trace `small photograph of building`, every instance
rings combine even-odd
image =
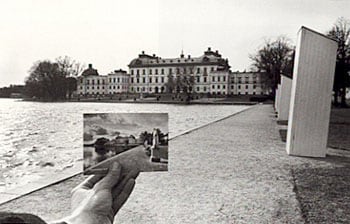
[[[84,134],[83,138],[84,142],[83,152],[84,160],[84,170],[88,170],[89,174],[104,172],[99,168],[99,164],[114,157],[123,158],[130,158],[128,154],[132,154],[132,160],[138,159],[137,163],[142,164],[148,164],[149,168],[151,163],[162,164],[158,167],[164,167],[160,171],[167,170],[168,156],[168,113],[96,113],[94,114],[84,114]],[[148,170],[140,170],[143,171],[150,171]]]

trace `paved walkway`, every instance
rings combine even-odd
[[[259,223],[304,223],[298,201],[294,191],[294,181],[291,169],[296,166],[321,167],[329,166],[328,161],[305,158],[286,156],[285,147],[279,136],[279,127],[276,123],[271,105],[257,105],[241,113],[176,138],[170,141],[169,154],[169,172],[143,173],[138,177],[135,189],[128,201],[117,216],[116,223]],[[8,210],[22,212],[32,212],[48,220],[56,219],[68,214],[70,190],[85,177],[77,176],[58,184],[54,185],[0,206],[1,211]]]

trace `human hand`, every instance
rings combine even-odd
[[[109,224],[113,223],[114,217],[119,210],[129,197],[135,185],[135,180],[139,173],[139,170],[134,169],[129,171],[128,173],[123,174],[122,167],[118,162],[114,162],[110,168],[107,175],[104,177],[100,175],[91,176],[75,188],[72,191],[71,205],[72,211],[72,215],[63,220],[73,224],[77,223],[96,224],[96,223],[103,224]]]

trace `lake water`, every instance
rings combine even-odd
[[[216,105],[184,105],[162,104],[138,104],[116,103],[50,103],[28,102],[12,99],[0,99],[0,192],[10,188],[25,184],[72,167],[77,162],[82,160],[83,140],[83,113],[94,113],[98,112],[103,113],[134,112],[162,112],[169,113],[169,134],[170,138],[186,131],[206,124],[230,115],[248,107],[246,106]],[[169,151],[175,150],[170,148]]]

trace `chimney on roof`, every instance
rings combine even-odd
[[[92,69],[92,64],[88,64],[88,68],[91,69]]]
[[[142,51],[142,54],[145,54],[145,51]]]
[[[153,57],[156,57],[156,54],[153,54]]]
[[[183,50],[182,49],[180,57],[183,58],[184,58]]]
[[[211,47],[208,47],[208,51],[211,51]]]
[[[191,55],[188,55],[188,59],[192,58],[191,57]]]
[[[215,52],[217,55],[219,53],[217,49]]]

